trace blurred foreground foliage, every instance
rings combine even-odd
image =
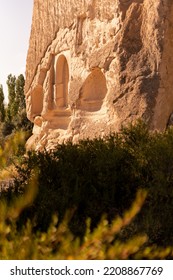
[[[42,259],[51,260],[55,259],[62,260],[108,260],[143,259],[164,259],[173,256],[173,247],[169,247],[165,248],[156,246],[145,246],[148,240],[146,234],[132,236],[124,242],[119,239],[118,235],[122,229],[129,225],[135,216],[140,210],[145,200],[147,193],[143,190],[139,190],[135,200],[130,209],[124,213],[123,217],[118,217],[109,224],[108,220],[104,217],[93,231],[90,230],[90,220],[86,220],[87,228],[83,241],[75,237],[69,229],[68,224],[71,214],[69,211],[61,223],[57,228],[58,219],[54,215],[47,232],[33,232],[32,222],[28,220],[26,225],[19,231],[17,230],[16,221],[23,208],[26,207],[33,202],[35,194],[35,184],[37,184],[37,180],[35,176],[30,184],[30,187],[22,198],[15,201],[14,205],[9,207],[6,203],[2,202],[0,204],[0,210],[1,214],[0,219],[0,259],[7,260],[27,260]]]
[[[85,140],[77,144],[68,143],[59,145],[56,150],[47,152],[27,152],[24,157],[18,159],[16,164],[17,176],[14,180],[14,187],[1,192],[0,217],[0,259],[158,259],[173,258],[173,225],[172,221],[173,211],[173,132],[171,128],[164,133],[150,132],[144,123],[140,122],[136,125],[124,128],[118,133],[109,136],[104,139]],[[23,136],[18,135],[11,145],[7,144],[4,149],[0,151],[0,163],[3,168],[8,161],[8,154],[15,152]]]

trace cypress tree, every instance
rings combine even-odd
[[[15,98],[15,102],[17,106],[19,112],[24,109],[26,108],[25,100],[24,91],[25,80],[23,75],[21,73],[16,80],[16,87]]]
[[[5,111],[4,100],[4,96],[3,87],[4,86],[0,85],[0,122],[4,122],[5,118]]]
[[[7,114],[6,116],[7,118],[8,123],[9,121],[12,122],[13,117],[16,116],[17,112],[17,107],[15,102],[16,88],[16,77],[11,74],[7,76],[9,77],[7,79],[8,93],[8,101],[9,99],[7,110]]]

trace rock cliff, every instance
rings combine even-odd
[[[34,124],[33,135],[29,140],[27,145],[36,149],[52,149],[59,142],[70,140],[74,142],[87,137],[91,138],[104,135],[117,130],[123,125],[129,122],[134,122],[137,118],[142,118],[150,124],[151,129],[164,130],[173,111],[173,0],[54,0],[34,0],[32,24],[26,69],[26,80],[25,91],[28,117]]]

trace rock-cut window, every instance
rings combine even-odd
[[[60,55],[57,61],[56,66],[56,85],[55,102],[57,107],[60,108],[66,108],[68,105],[68,92],[69,74],[69,69],[66,57],[64,55]]]
[[[78,102],[78,107],[79,109],[92,112],[100,110],[101,106],[102,106],[103,100],[105,96],[107,91],[106,80],[105,76],[99,68],[94,68],[91,73],[87,78],[84,83],[81,89],[80,90],[80,94]]]
[[[32,91],[31,96],[31,102],[32,114],[35,116],[33,117],[37,116],[40,116],[42,112],[43,108],[43,87],[41,85],[37,85]]]

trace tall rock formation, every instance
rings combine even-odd
[[[123,125],[129,122],[134,122],[137,118],[142,118],[149,123],[152,129],[164,130],[173,111],[173,0],[60,0],[34,0],[33,15],[26,70],[26,84],[25,89],[28,117],[34,124],[33,135],[29,140],[27,145],[36,149],[46,148],[51,149],[59,142],[70,140],[74,142],[87,137],[91,138],[104,135],[117,130]]]

